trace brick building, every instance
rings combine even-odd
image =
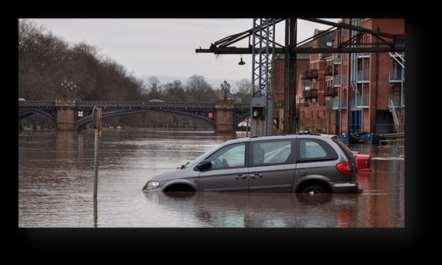
[[[404,97],[403,93],[404,77],[404,70],[401,64],[400,55],[387,53],[359,53],[357,54],[320,54],[298,55],[297,68],[296,114],[299,129],[310,129],[311,131],[336,134],[347,132],[347,92],[351,86],[351,109],[350,132],[386,133],[403,130],[404,116]],[[379,19],[365,18],[363,19],[351,19],[352,24],[366,28],[394,34],[405,34],[404,19]],[[336,47],[338,38],[344,41],[349,39],[349,30],[334,30],[306,44],[315,47]],[[281,101],[280,92],[283,96],[284,64],[283,58],[275,56],[273,71],[273,93],[275,103]],[[357,45],[362,45],[366,43],[375,43],[379,40],[367,34],[358,40]],[[280,119],[284,112],[276,105],[275,116],[276,120]],[[279,132],[282,127],[277,125],[274,132]],[[342,19],[346,23],[350,23],[350,19]],[[319,30],[315,30],[315,34],[319,33]]]
[[[272,80],[271,85],[272,97],[274,104],[273,114],[274,116],[274,125],[273,130],[275,133],[279,133],[283,132],[284,108],[284,58],[284,54],[277,54],[273,57],[272,74]],[[299,91],[302,85],[301,78],[303,74],[309,67],[309,58],[308,54],[297,54],[297,87]]]

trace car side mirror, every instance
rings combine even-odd
[[[212,162],[208,160],[204,160],[200,162],[196,167],[197,170],[201,171],[205,171],[209,170],[212,166]]]

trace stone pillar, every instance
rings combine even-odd
[[[234,117],[233,112],[234,114],[234,108],[233,101],[231,100],[225,100],[218,102],[215,106],[215,134],[230,137],[234,137],[236,133],[235,130]]]
[[[55,104],[57,111],[57,130],[64,131],[73,131],[75,128],[75,106],[76,104],[74,100],[72,101],[56,100]]]

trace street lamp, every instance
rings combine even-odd
[[[237,64],[241,65],[244,65],[245,63],[243,60],[242,55],[240,58],[240,62]]]

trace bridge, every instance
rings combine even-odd
[[[57,101],[20,101],[18,105],[18,116],[19,120],[37,114],[52,120],[56,126],[57,130],[80,131],[93,121],[92,112],[94,106],[102,108],[104,120],[114,117],[150,111],[157,111],[181,115],[190,118],[202,120],[212,127],[217,135],[233,135],[238,128],[239,122],[250,115],[250,105],[242,104],[235,104],[230,100],[226,100],[220,101],[215,104],[209,103],[180,103],[127,101],[123,102],[115,101]]]

